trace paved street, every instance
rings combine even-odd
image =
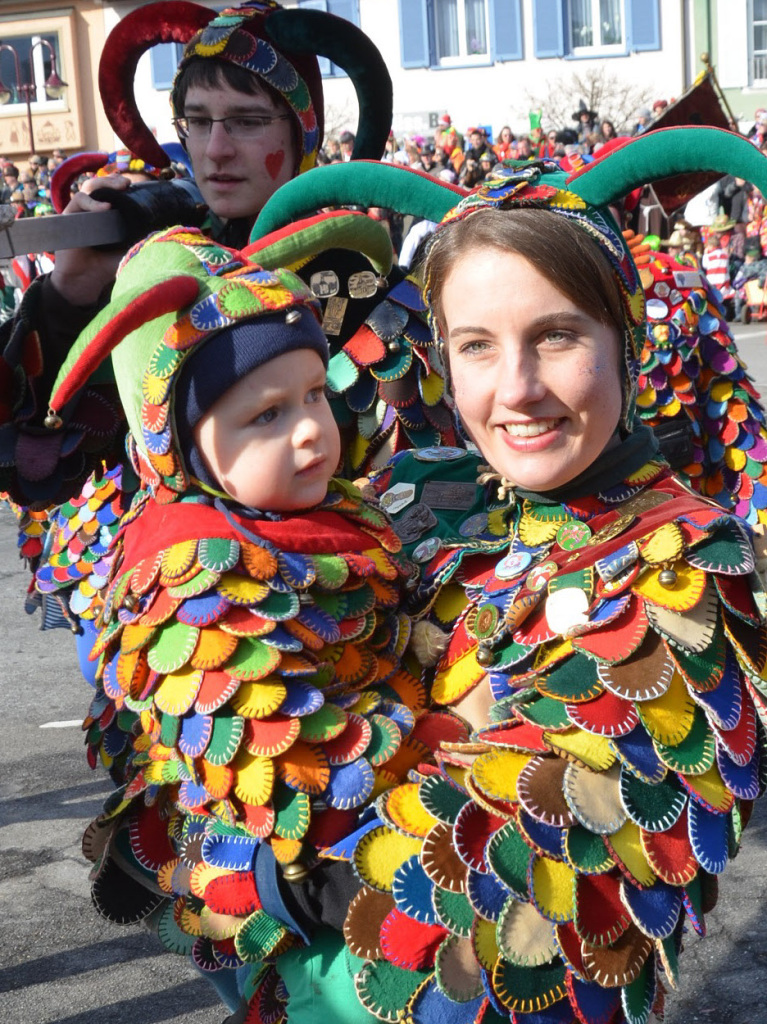
[[[0,836],[0,966],[1,1020],[21,1024],[218,1024],[224,1014],[211,988],[179,958],[159,953],[155,940],[137,927],[121,928],[105,925],[90,906],[86,865],[78,847],[82,828],[97,811],[109,786],[103,775],[86,767],[79,725],[91,693],[79,677],[72,638],[63,631],[40,634],[37,620],[26,616],[21,606],[27,576],[16,556],[14,526],[10,512],[0,508]],[[668,1002],[667,1024],[764,1024],[763,995],[767,988],[767,947],[761,927],[767,881],[767,807],[759,808],[745,837],[744,850],[723,876],[719,908],[709,918],[710,935],[702,942],[690,936],[682,962],[683,984]],[[761,390],[767,395],[767,323],[736,328],[740,351]]]

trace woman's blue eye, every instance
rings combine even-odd
[[[565,330],[553,329],[546,332],[545,339],[558,343],[565,341],[572,337],[572,334]]]
[[[461,354],[471,354],[483,351],[487,344],[481,340],[471,340],[473,341],[468,341],[461,345],[459,350]]]

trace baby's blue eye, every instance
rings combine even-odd
[[[260,414],[254,419],[254,423],[259,424],[269,424],[277,417],[278,411],[275,407],[271,407]]]

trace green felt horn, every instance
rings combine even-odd
[[[355,161],[331,164],[311,170],[283,185],[267,202],[258,217],[250,238],[252,243],[292,222],[326,207],[350,205],[387,208],[437,222],[467,194],[465,189],[442,182],[429,175],[409,168],[377,161]]]
[[[267,33],[279,49],[327,58],[344,70],[352,81],[358,99],[359,115],[352,159],[381,159],[391,126],[393,109],[393,89],[390,74],[379,50],[369,37],[351,22],[320,10],[290,8],[271,12],[265,23]]]
[[[638,187],[661,179],[692,172],[708,171],[735,175],[753,183],[765,194],[767,189],[767,158],[751,143],[743,137],[722,129],[710,127],[672,127],[643,134],[572,174],[567,180],[567,188],[590,204],[600,206],[616,201]]]
[[[360,212],[344,210],[336,210],[295,222],[279,230],[264,236],[243,250],[242,255],[268,269],[290,266],[299,262],[305,262],[322,252],[332,248],[346,249],[361,253],[366,256],[377,273],[387,275],[391,269],[393,258],[391,238],[383,224]]]

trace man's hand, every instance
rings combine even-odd
[[[104,251],[88,248],[62,249],[57,252],[51,281],[57,292],[72,305],[87,306],[97,301],[104,288],[114,279],[119,262],[124,254],[123,250],[113,251]],[[128,178],[118,174],[88,179],[63,210],[63,214],[106,211],[111,208],[109,203],[94,199],[90,193],[97,189],[108,188],[119,190],[127,189],[132,184]]]

